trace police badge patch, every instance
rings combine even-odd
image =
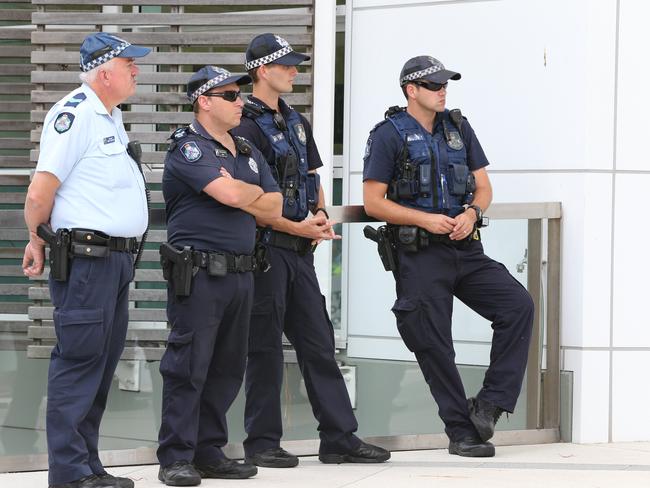
[[[363,159],[367,159],[369,157],[371,150],[372,141],[372,137],[369,137],[365,148]]]
[[[294,125],[294,130],[301,144],[306,145],[307,140],[305,130],[303,125],[299,123],[299,124]]]
[[[447,143],[450,148],[455,150],[459,150],[463,148],[464,146],[461,136],[460,136],[459,132],[455,131],[450,131],[448,136],[448,140]]]
[[[196,161],[202,157],[202,153],[198,146],[195,142],[191,141],[187,142],[181,146],[181,152],[185,158],[188,162],[192,162]]]
[[[249,158],[248,164],[252,171],[256,172],[254,173],[259,173],[258,166],[256,162],[253,158]]]
[[[63,112],[57,116],[54,122],[54,127],[57,133],[61,134],[69,130],[71,127],[76,116],[68,112]]]

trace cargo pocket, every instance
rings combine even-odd
[[[55,327],[57,338],[57,347],[60,357],[64,359],[89,359],[97,357],[103,352],[104,344],[103,309],[70,309],[66,310],[54,310]]]
[[[266,296],[255,300],[253,306],[251,313],[249,333],[249,352],[268,352],[277,349],[276,344],[278,340],[276,330],[278,326],[275,309],[272,296]]]
[[[411,298],[401,298],[396,300],[392,310],[397,319],[397,327],[404,343],[411,352],[415,352],[429,348],[432,344],[432,335],[428,328],[426,323],[422,318],[422,308],[419,300]]]
[[[191,375],[191,359],[192,341],[194,330],[183,330],[171,329],[167,343],[167,347],[160,364],[160,371],[161,375],[173,378],[182,379],[189,379]]]

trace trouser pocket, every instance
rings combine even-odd
[[[398,330],[402,338],[404,343],[411,352],[417,352],[429,348],[434,345],[434,337],[425,320],[423,315],[422,306],[419,299],[409,298],[398,298],[395,303],[392,310],[396,317]]]
[[[54,311],[54,319],[57,338],[57,347],[60,357],[64,359],[90,359],[98,356],[102,353],[105,341],[104,337],[103,314],[102,309],[71,309]]]
[[[171,329],[167,344],[167,348],[161,360],[160,367],[160,371],[161,375],[173,378],[182,379],[189,379],[191,375],[191,358],[192,342],[194,330],[185,330]]]

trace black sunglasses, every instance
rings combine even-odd
[[[206,93],[202,96],[211,97],[219,97],[229,102],[234,102],[241,97],[241,91],[228,90],[230,91]]]
[[[426,89],[434,92],[439,91],[443,88],[447,89],[448,82],[446,82],[442,84],[432,82],[420,81],[414,81],[413,83]]]

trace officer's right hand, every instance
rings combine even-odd
[[[422,222],[417,225],[434,234],[448,234],[452,232],[456,224],[456,220],[443,214],[424,213]]]
[[[319,241],[335,238],[336,234],[332,230],[332,226],[336,223],[328,220],[323,214],[318,214],[310,218],[306,219],[301,222],[296,223],[296,231],[294,234],[314,240]]]
[[[24,276],[33,277],[39,276],[43,273],[45,256],[44,245],[31,241],[26,245],[22,265]]]

